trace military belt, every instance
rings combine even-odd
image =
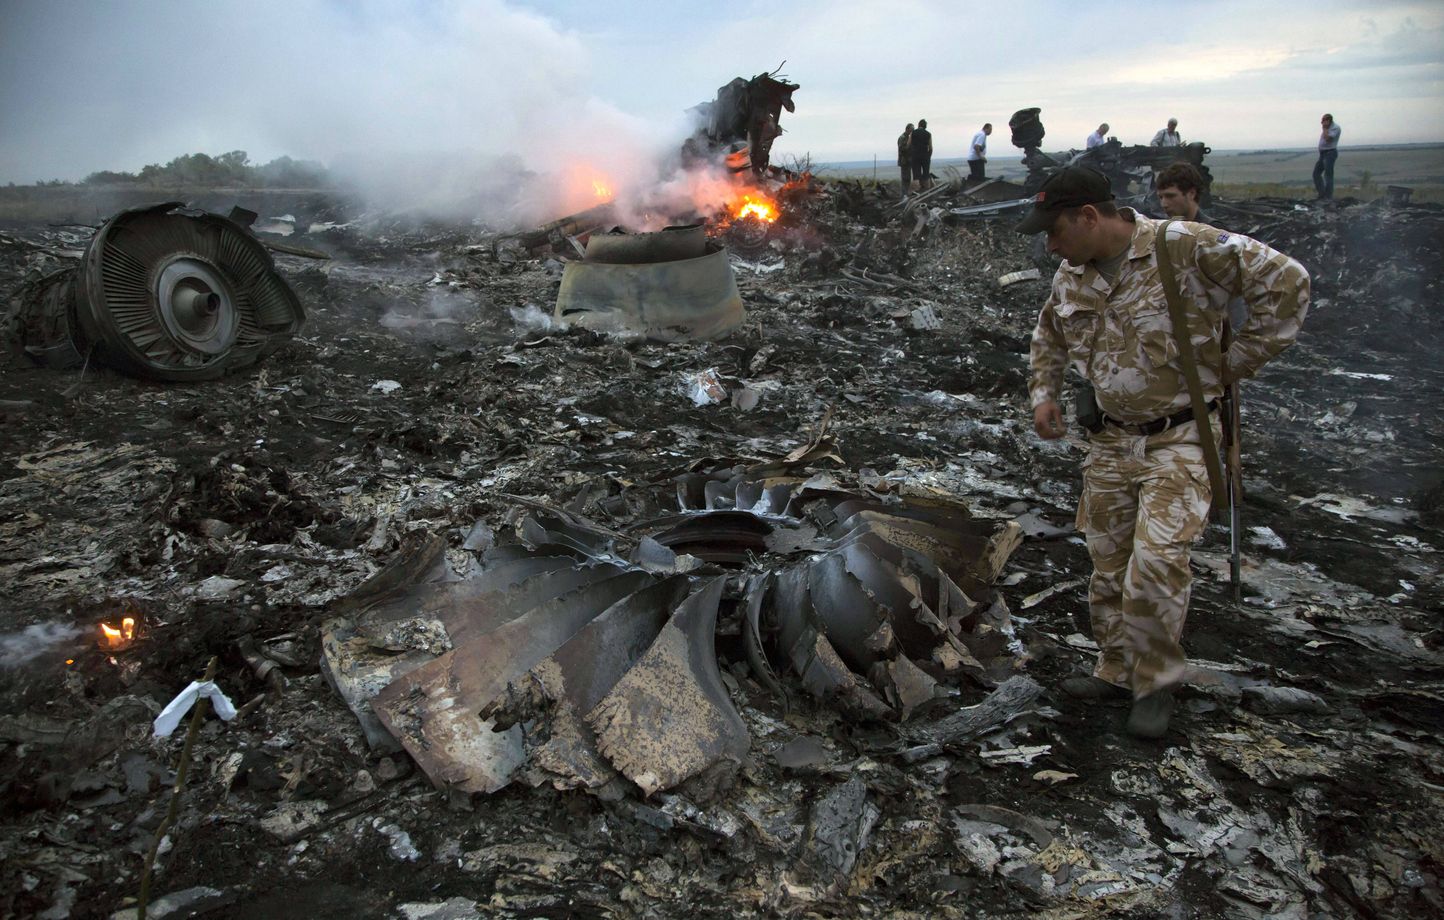
[[[1171,415],[1142,424],[1129,424],[1105,415],[1105,422],[1129,433],[1142,436],[1149,436],[1163,432],[1194,420],[1194,411],[1192,407],[1187,407]],[[1210,414],[1216,410],[1219,404],[1218,399],[1207,401],[1206,408]]]

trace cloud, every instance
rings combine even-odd
[[[787,61],[785,72],[802,85],[775,154],[890,162],[892,142],[906,121],[928,117],[941,156],[960,155],[982,121],[1002,123],[1018,108],[1041,106],[1050,144],[1075,147],[1103,119],[1125,140],[1146,140],[1170,114],[1181,118],[1185,135],[1219,147],[1308,146],[1320,111],[1334,109],[1353,143],[1444,139],[1444,10],[1436,2],[1216,0],[1178,12],[1160,4],[1106,0],[1081,5],[1063,0],[1031,0],[981,7],[915,0],[886,4],[860,0],[745,1],[711,5],[566,0],[310,1],[200,4],[175,0],[118,4],[72,4],[9,0],[0,40],[0,181],[79,176],[97,169],[132,169],[188,152],[244,149],[260,160],[283,154],[348,164],[397,199],[458,199],[484,180],[511,182],[487,157],[508,154],[531,171],[562,170],[580,186],[595,171],[617,184],[649,181],[638,165],[673,147],[683,132],[682,112],[736,75],[751,76]],[[995,158],[1013,153],[1003,132],[994,136]]]

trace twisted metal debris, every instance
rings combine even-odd
[[[781,695],[792,678],[816,698],[856,719],[901,720],[963,677],[991,686],[1012,664],[1007,609],[988,587],[1022,537],[1017,523],[973,518],[964,506],[935,499],[883,497],[839,488],[829,479],[803,479],[774,466],[685,475],[676,482],[680,513],[647,525],[628,556],[618,553],[618,536],[566,513],[537,511],[522,522],[519,543],[494,547],[483,555],[480,572],[460,581],[430,581],[420,572],[443,573],[438,551],[408,563],[410,582],[370,602],[360,614],[327,624],[325,672],[362,721],[374,746],[400,742],[436,785],[465,792],[495,792],[524,772],[529,781],[617,796],[633,785],[647,795],[688,782],[725,785],[749,752],[750,738],[717,664],[718,618],[737,628],[749,666],[760,683]]]

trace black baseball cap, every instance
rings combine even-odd
[[[1061,169],[1046,180],[1035,197],[1032,210],[1015,228],[1017,232],[1028,235],[1048,231],[1064,209],[1113,201],[1114,197],[1109,181],[1101,172],[1088,167],[1074,166]]]

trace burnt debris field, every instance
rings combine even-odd
[[[1230,596],[1227,531],[1214,525],[1194,554],[1195,590],[1185,644],[1197,672],[1166,739],[1144,742],[1122,732],[1128,706],[1064,697],[1057,684],[1091,666],[1086,550],[1072,525],[1082,441],[1040,442],[1026,403],[1028,339],[1052,271],[1033,243],[954,184],[907,209],[868,184],[797,178],[769,185],[773,221],[709,220],[695,245],[732,277],[740,307],[717,338],[642,336],[560,317],[554,305],[581,270],[574,226],[531,238],[359,212],[323,196],[299,196],[252,226],[298,305],[256,309],[286,333],[216,380],[159,382],[119,373],[94,350],[78,369],[52,369],[12,350],[0,371],[0,877],[0,912],[8,916],[132,917],[153,846],[148,916],[461,918],[474,916],[1423,917],[1444,913],[1444,672],[1442,665],[1444,210],[1410,203],[1214,201],[1215,220],[1296,256],[1313,274],[1313,305],[1299,343],[1244,386],[1243,600]],[[78,264],[96,228],[14,223],[0,232],[0,281],[18,338],[46,284]],[[156,716],[212,662],[221,701],[158,738]],[[197,270],[175,282],[197,323],[211,310]]]

